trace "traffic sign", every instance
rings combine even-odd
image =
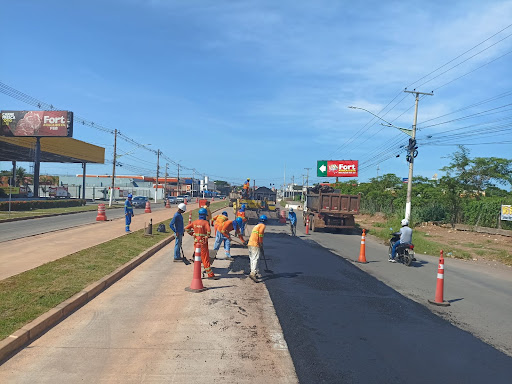
[[[404,183],[408,183],[408,178],[402,178],[402,182]]]
[[[317,177],[327,177],[327,161],[317,161]]]
[[[317,161],[317,177],[358,177],[358,160],[331,160],[327,161],[323,160],[324,161]]]

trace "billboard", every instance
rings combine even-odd
[[[322,161],[317,161],[317,177],[358,177],[358,160],[330,160],[328,161],[324,160]]]
[[[512,221],[512,210],[511,205],[502,205],[501,208],[501,220],[503,220]]]
[[[0,136],[31,137],[72,137],[73,129],[73,112],[65,111],[1,111],[1,123]]]

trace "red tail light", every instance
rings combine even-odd
[[[410,249],[414,249],[414,245],[412,244],[410,244],[409,247]]]

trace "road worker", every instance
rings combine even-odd
[[[233,260],[230,254],[230,249],[231,239],[230,232],[235,230],[235,236],[239,237],[243,244],[247,244],[246,243],[241,232],[241,218],[237,218],[236,220],[226,220],[218,229],[214,246],[214,259],[223,241],[224,243],[225,254],[227,260]]]
[[[124,205],[125,219],[125,231],[127,232],[131,232],[130,229],[131,220],[134,215],[132,203],[132,194],[128,194],[127,198]]]
[[[219,215],[217,215],[212,218],[212,223],[214,227],[214,234],[216,235],[218,229],[221,224],[228,220],[228,213],[225,211],[224,211]]]
[[[248,177],[247,180],[243,185],[243,197],[247,199],[249,198],[250,184],[250,180]]]
[[[194,221],[186,226],[185,229],[189,235],[194,236],[194,248],[201,248],[201,258],[205,272],[207,273],[207,278],[210,279],[216,280],[220,277],[214,275],[210,264],[208,244],[208,239],[211,233],[211,228],[209,223],[210,222],[206,220],[207,216],[207,210],[204,208],[200,208],[198,212],[199,214],[199,219]]]
[[[182,213],[186,212],[186,206],[183,202],[178,205],[178,210],[175,214],[169,225],[171,229],[175,232],[175,237],[174,260],[175,262],[182,261],[181,253],[180,253],[182,246],[182,240],[184,233],[184,225]]]
[[[248,244],[248,248],[250,261],[250,269],[251,269],[249,277],[255,281],[258,277],[258,262],[261,254],[263,254],[263,242],[264,232],[266,227],[265,223],[267,220],[267,215],[261,215],[259,219],[259,223],[253,228]]]
[[[206,209],[207,213],[206,218],[206,220],[210,223],[212,219],[212,216],[211,211],[209,207],[210,205],[210,201],[206,201],[204,206],[202,207]]]
[[[244,236],[245,234],[245,228],[247,221],[246,214],[245,210],[246,206],[245,204],[242,204],[240,208],[237,212],[236,214],[236,218],[240,218],[242,219],[241,232]]]
[[[292,236],[296,236],[296,232],[297,218],[295,213],[292,208],[289,209],[288,219],[290,222],[290,227]]]

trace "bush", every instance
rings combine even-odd
[[[44,209],[57,208],[79,206],[85,205],[86,201],[82,199],[78,199],[66,200],[57,199],[55,200],[35,200],[21,201],[17,200],[15,201],[11,201],[11,211],[27,211],[37,209]],[[0,211],[9,211],[9,201],[2,201],[0,204]]]
[[[444,205],[437,203],[431,203],[427,205],[415,208],[414,216],[417,222],[421,222],[436,221],[440,221],[444,222],[448,216],[446,208]]]

